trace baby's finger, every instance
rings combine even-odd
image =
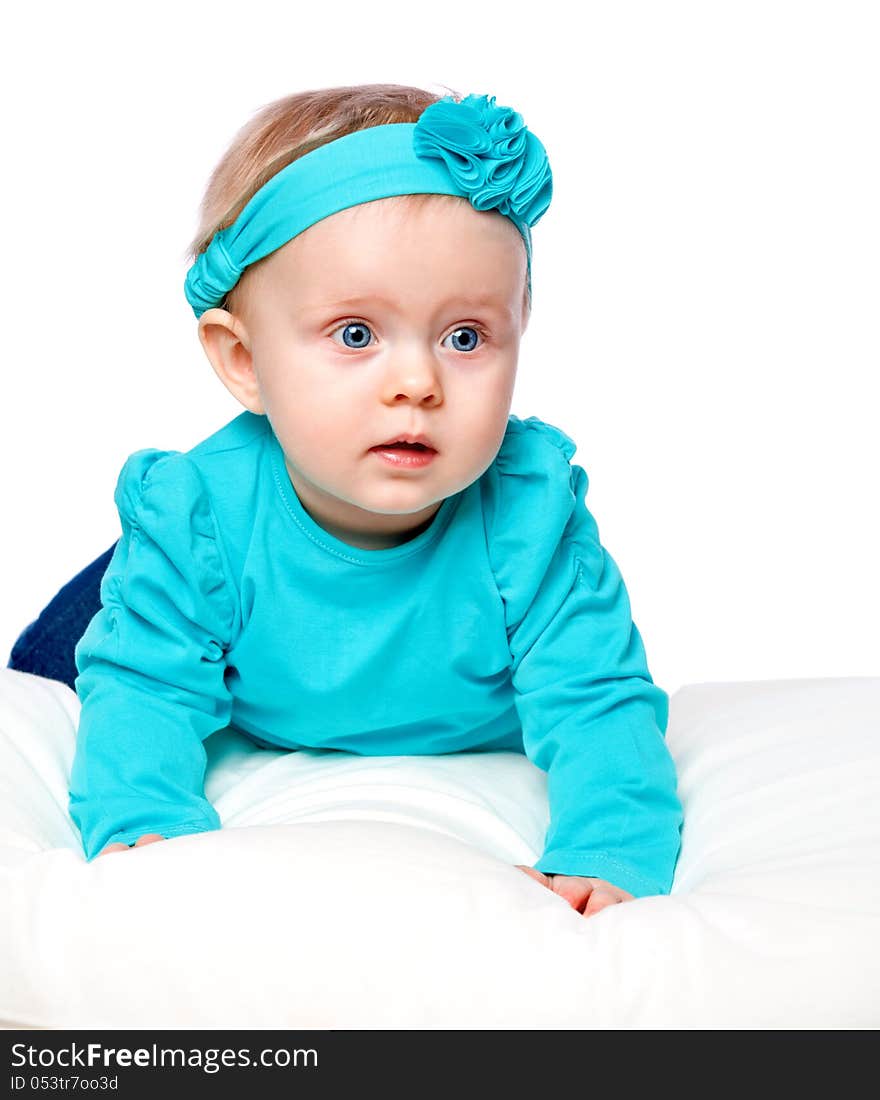
[[[135,842],[134,847],[138,847],[143,846],[166,839],[163,835],[157,834],[147,834],[142,836]]]
[[[594,914],[609,906],[620,903],[624,900],[615,892],[603,887],[596,887],[591,894],[584,912],[584,916],[589,916]]]
[[[554,892],[563,898],[575,909],[579,912],[583,912],[585,904],[594,890],[594,884],[588,879],[578,876],[554,876],[552,887]]]
[[[111,853],[119,851],[124,851],[128,849],[128,845],[120,842],[116,842],[107,846],[99,853],[99,857],[105,854]]]

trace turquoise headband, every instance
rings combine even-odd
[[[398,123],[373,126],[346,135],[318,147],[284,167],[255,193],[233,223],[215,233],[207,249],[196,259],[186,275],[185,294],[197,318],[209,308],[220,305],[246,268],[282,246],[314,223],[348,207],[391,196],[421,193],[465,196],[478,211],[496,210],[513,220],[524,240],[528,264],[528,286],[531,293],[531,228],[547,210],[552,194],[552,175],[544,146],[525,126],[521,116],[509,107],[495,106],[495,97],[470,95],[456,103],[450,95],[426,107],[416,123]]]

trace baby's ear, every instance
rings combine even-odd
[[[212,308],[205,311],[199,319],[199,340],[216,374],[231,393],[246,409],[260,415],[264,412],[250,349],[250,340],[243,322],[225,309]]]

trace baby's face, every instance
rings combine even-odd
[[[475,211],[466,200],[430,201],[423,208],[388,198],[344,210],[311,226],[256,267],[234,330],[241,347],[231,346],[228,331],[224,356],[235,356],[235,386],[218,370],[216,349],[201,335],[210,359],[228,386],[251,411],[266,414],[284,452],[290,479],[304,507],[324,528],[350,544],[372,549],[405,541],[427,525],[445,498],[469,485],[488,468],[501,446],[512,399],[520,342],[527,320],[524,301],[527,253],[516,227],[503,215]],[[406,434],[426,436],[434,450],[427,462],[412,462],[413,451],[377,452],[375,446]]]

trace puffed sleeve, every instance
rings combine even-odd
[[[206,486],[194,463],[182,453],[144,450],[130,456],[119,477],[114,497],[123,531],[101,585],[101,609],[92,620],[74,652],[78,674],[75,685],[82,707],[70,785],[70,812],[81,833],[86,857],[91,860],[113,841],[132,843],[143,834],[156,833],[169,837],[219,828],[219,816],[204,796],[205,738],[228,723],[232,702],[224,679],[225,654],[237,625],[238,606]]]
[[[564,432],[532,416],[508,434],[497,458],[489,553],[505,610],[516,705],[527,757],[548,774],[549,822],[544,851],[534,868],[545,873],[600,877],[639,897],[669,893],[680,848],[681,808],[675,767],[665,741],[669,696],[652,681],[641,636],[632,620],[629,598],[616,563],[600,543],[597,524],[584,503],[589,481],[583,468],[570,462],[576,446]]]

